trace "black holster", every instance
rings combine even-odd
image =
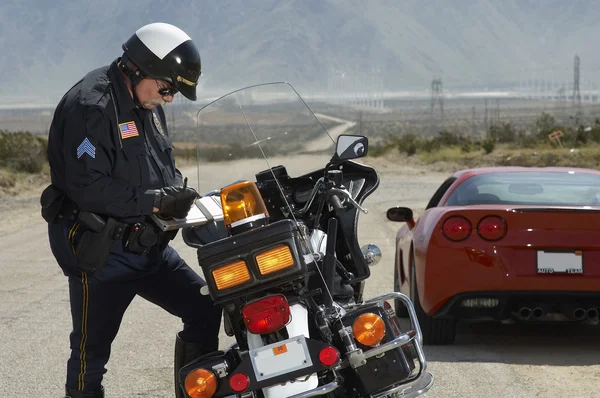
[[[131,226],[125,245],[126,248],[131,251],[138,254],[145,254],[155,246],[158,246],[159,251],[163,251],[172,239],[174,239],[177,234],[178,230],[166,231],[162,231],[155,223],[148,221],[149,222],[137,223]]]
[[[114,218],[109,217],[102,228],[94,230],[90,229],[83,233],[75,249],[76,262],[76,266],[80,271],[91,273],[98,272],[102,270],[108,258],[113,240],[115,240],[115,235],[119,235],[120,230],[124,229],[124,224],[117,222]]]

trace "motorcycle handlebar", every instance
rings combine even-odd
[[[341,205],[341,201],[338,195],[334,194],[332,194],[329,200],[332,205],[336,210],[345,208]]]

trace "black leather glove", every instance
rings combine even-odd
[[[194,188],[178,186],[168,186],[157,191],[155,201],[155,205],[159,209],[158,214],[163,217],[169,217],[182,218],[186,217],[192,205],[200,196]]]

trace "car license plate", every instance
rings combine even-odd
[[[583,274],[583,252],[581,251],[560,252],[556,251],[537,251],[537,274]]]
[[[293,338],[251,350],[249,352],[257,381],[260,381],[312,366],[312,361],[308,349],[304,334]]]

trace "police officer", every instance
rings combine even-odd
[[[199,290],[206,284],[188,265],[169,244],[176,233],[162,233],[150,219],[155,212],[160,218],[184,217],[199,194],[183,182],[181,173],[176,168],[162,104],[170,103],[177,92],[195,102],[197,82],[201,73],[200,54],[190,37],[177,27],[162,23],[152,23],[137,30],[123,45],[123,54],[109,65],[89,72],[66,93],[57,106],[49,133],[48,151],[52,184],[41,194],[42,214],[48,223],[50,245],[57,262],[68,279],[72,320],[70,339],[71,355],[67,362],[66,397],[89,398],[105,397],[102,382],[112,343],[119,329],[123,314],[135,296],[139,295],[183,320],[183,330],[175,336],[175,387],[177,397],[185,396],[177,384],[177,370],[196,356],[218,349],[218,335],[221,319],[221,309]]]

